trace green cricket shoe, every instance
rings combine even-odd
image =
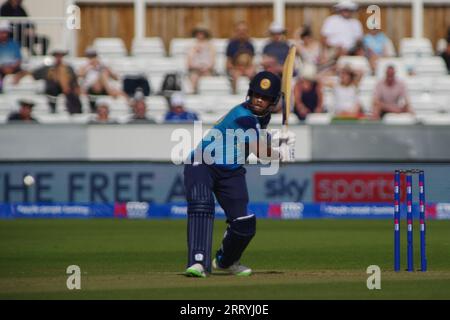
[[[241,265],[239,261],[235,262],[234,264],[227,268],[224,268],[220,267],[217,261],[217,258],[214,258],[212,265],[215,270],[226,272],[232,274],[239,276],[250,276],[252,273],[252,269],[243,265]]]
[[[203,265],[196,263],[186,269],[185,274],[186,276],[191,277],[206,278],[206,274]]]

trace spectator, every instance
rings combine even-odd
[[[236,24],[235,33],[235,37],[229,41],[226,51],[227,60],[226,63],[226,70],[231,79],[231,85],[233,94],[237,94],[237,80],[242,76],[252,79],[256,71],[253,62],[255,51],[254,47],[250,40],[248,33],[248,25],[242,21]]]
[[[182,94],[178,93],[174,93],[171,98],[170,110],[166,113],[165,118],[165,122],[190,122],[197,121],[198,117],[196,113],[191,112],[184,110],[184,98]]]
[[[264,70],[274,73],[280,76],[282,75],[283,65],[286,58],[288,54],[290,46],[289,45],[285,38],[286,33],[286,29],[277,22],[273,22],[270,26],[269,31],[270,35],[270,39],[268,43],[264,46],[263,51],[262,62],[262,66]]]
[[[386,68],[385,79],[382,80],[376,85],[373,98],[373,115],[374,119],[380,119],[387,113],[414,113],[411,109],[406,86],[404,82],[396,78],[394,66],[391,65]]]
[[[317,79],[317,73],[315,65],[311,64],[304,64],[301,70],[300,76],[294,87],[294,112],[301,121],[305,120],[306,116],[310,113],[323,113],[323,99],[322,88],[320,83]]]
[[[13,23],[12,25],[14,30],[13,34],[18,36],[16,40],[20,45],[24,45],[29,50],[32,55],[36,55],[37,53],[34,46],[41,44],[41,54],[46,56],[49,43],[48,37],[37,35],[35,25],[29,21],[25,23]],[[8,0],[0,7],[0,16],[9,17],[29,17],[25,10],[22,6],[22,0]]]
[[[1,21],[0,24],[0,93],[2,92],[3,80],[5,76],[10,74],[14,74],[13,83],[16,84],[19,82],[22,77],[26,75],[26,72],[21,69],[21,58],[20,47],[16,42],[9,38],[10,27],[8,21]]]
[[[88,123],[93,124],[117,124],[117,121],[114,120],[110,118],[109,113],[109,105],[107,101],[103,99],[100,99],[96,101],[96,115],[95,119],[92,120]]]
[[[75,72],[71,66],[67,65],[64,61],[64,57],[67,53],[67,51],[63,49],[55,49],[52,53],[54,60],[54,64],[49,66],[45,65],[33,71],[33,77],[38,80],[42,79],[46,82],[45,91],[49,100],[50,110],[52,113],[56,113],[56,106],[57,96],[60,94],[64,94],[66,99],[66,106],[67,110],[70,114],[77,113],[82,113],[82,106],[79,98],[80,90]]]
[[[300,56],[302,63],[314,65],[318,65],[320,62],[321,47],[320,42],[314,39],[310,26],[305,26],[296,33],[297,38],[295,45],[296,45],[297,53]]]
[[[189,73],[189,76],[192,86],[193,91],[196,95],[198,92],[198,85],[199,79],[203,76],[209,76],[214,74],[215,61],[216,51],[213,45],[210,40],[210,32],[206,27],[200,26],[193,30],[192,35],[195,39],[194,43],[188,52],[187,61]]]
[[[20,108],[18,112],[14,112],[9,115],[8,118],[8,122],[12,122],[17,123],[17,122],[28,123],[35,123],[39,122],[32,116],[32,109],[34,106],[34,102],[29,100],[19,100],[19,102]]]
[[[360,80],[362,76],[362,72],[353,70],[350,66],[346,66],[338,71],[339,77],[338,83],[326,83],[333,88],[334,102],[334,106],[333,111],[335,116],[340,117],[351,117],[358,118],[363,114],[359,96],[358,88]]]
[[[322,40],[322,45],[326,47],[331,47],[336,49],[336,59],[342,55],[348,55],[348,52],[354,47],[358,40],[361,40],[363,36],[363,29],[359,20],[352,18],[353,14],[358,9],[358,5],[349,0],[343,0],[334,6],[336,12],[337,13],[326,18],[321,30]]]
[[[391,40],[379,29],[371,29],[368,34],[364,35],[363,42],[369,62],[371,66],[372,72],[374,73],[376,69],[376,65],[379,58],[391,56],[392,54],[390,51]]]
[[[133,115],[131,119],[130,119],[128,123],[135,124],[155,124],[156,122],[155,120],[147,116],[147,107],[144,94],[141,90],[138,90],[135,95],[131,102],[131,106],[133,111]]]
[[[91,112],[95,112],[95,103],[96,99],[95,96],[106,95],[116,98],[122,96],[128,98],[126,94],[119,89],[114,87],[111,83],[112,80],[119,80],[119,77],[107,66],[98,59],[97,52],[92,48],[88,48],[85,53],[85,55],[88,59],[88,63],[80,68],[79,75],[81,81],[82,93],[89,95],[90,106]]]
[[[446,64],[447,70],[448,70],[448,74],[450,74],[450,28],[449,28],[447,37],[446,42],[446,48],[440,55],[443,59]]]

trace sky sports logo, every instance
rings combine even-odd
[[[368,172],[319,172],[314,175],[314,201],[319,202],[336,202],[359,203],[385,203],[393,201],[394,189],[394,177],[392,173],[376,172],[366,173]]]

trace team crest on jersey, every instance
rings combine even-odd
[[[267,90],[271,85],[271,81],[269,79],[265,78],[263,79],[262,79],[260,83],[260,87],[264,90]]]

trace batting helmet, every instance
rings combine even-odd
[[[255,93],[272,98],[273,100],[273,104],[275,105],[277,104],[281,94],[280,89],[281,91],[281,82],[280,78],[276,75],[270,72],[266,71],[258,72],[250,82],[249,86],[248,95],[250,97]]]

